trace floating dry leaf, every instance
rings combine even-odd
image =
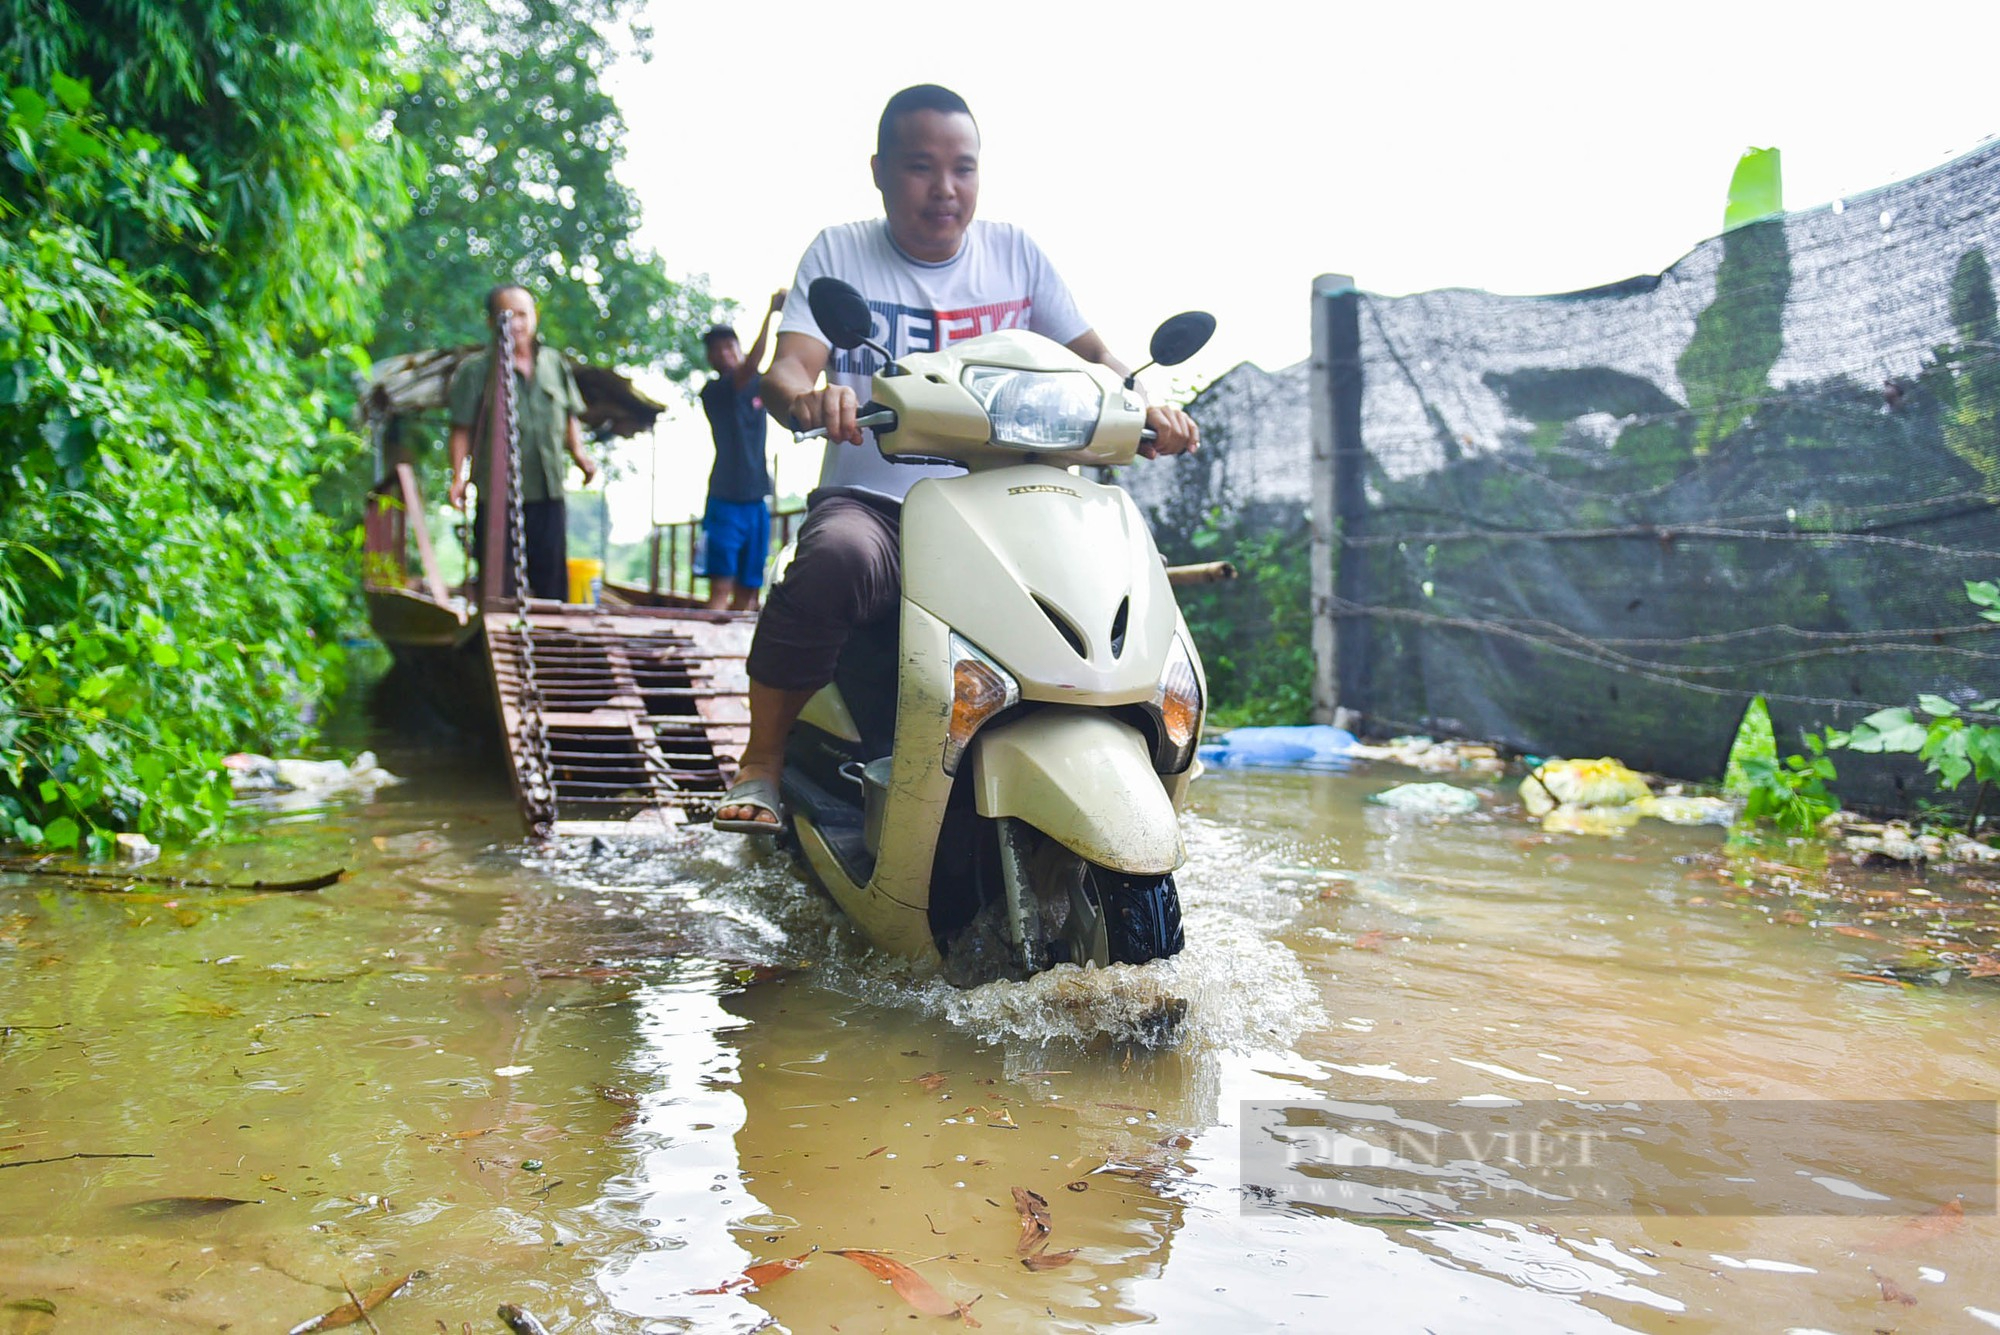
[[[1882,1302],[1892,1302],[1907,1306],[1916,1306],[1919,1300],[1890,1278],[1875,1271],[1870,1266],[1870,1272],[1877,1281]]]
[[[1059,1252],[1042,1252],[1022,1257],[1021,1262],[1028,1270],[1038,1272],[1058,1268],[1069,1264],[1080,1254],[1076,1249]]]
[[[449,839],[432,831],[415,831],[395,836],[373,836],[371,842],[377,850],[393,857],[416,859],[431,857],[449,848]]]
[[[877,1146],[862,1157],[864,1159],[872,1158],[885,1152],[888,1146],[884,1145],[882,1146]]]
[[[1961,1200],[1952,1200],[1920,1217],[1906,1221],[1896,1232],[1868,1245],[1865,1249],[1872,1251],[1895,1251],[1914,1246],[1927,1244],[1957,1231],[1965,1223],[1965,1211]]]
[[[1039,1247],[1045,1246],[1052,1229],[1047,1200],[1035,1192],[1015,1185],[1012,1190],[1015,1207],[1022,1217],[1021,1235],[1017,1242],[1017,1253],[1025,1254]]]
[[[497,1310],[498,1316],[514,1335],[549,1335],[546,1326],[525,1309],[515,1304],[503,1304]],[[471,1329],[468,1322],[466,1329]]]
[[[903,1263],[880,1253],[859,1249],[839,1249],[832,1254],[845,1257],[890,1283],[897,1294],[917,1310],[925,1315],[961,1318],[968,1327],[978,1327],[979,1323],[970,1314],[971,1303],[958,1304],[945,1297],[918,1273]]]
[[[260,1200],[208,1196],[168,1196],[135,1202],[129,1208],[132,1213],[143,1217],[184,1219],[201,1217],[222,1212],[238,1206],[264,1203]]]
[[[363,1319],[364,1313],[371,1312],[391,1297],[410,1281],[411,1275],[406,1274],[381,1286],[360,1298],[359,1307],[352,1299],[319,1316],[294,1326],[286,1335],[309,1335],[314,1332],[339,1328],[351,1325]]]
[[[917,1083],[929,1092],[935,1092],[946,1083],[949,1077],[943,1073],[935,1072],[928,1072],[912,1079],[911,1083]]]
[[[703,1295],[743,1293],[756,1290],[803,1267],[814,1253],[808,1252],[795,1257],[779,1259],[750,1266],[742,1273],[713,1288],[695,1290],[694,1293]]]

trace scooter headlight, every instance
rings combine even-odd
[[[1201,689],[1191,654],[1182,638],[1176,634],[1166,668],[1161,677],[1156,703],[1161,725],[1162,742],[1158,766],[1162,773],[1178,773],[1188,767],[1198,740],[1203,708]]]
[[[1103,390],[1091,376],[1081,371],[1039,372],[973,364],[964,368],[960,379],[988,414],[994,443],[1033,448],[1063,450],[1083,448],[1090,443],[1102,408]]]
[[[953,692],[944,756],[944,768],[947,775],[955,773],[975,732],[991,717],[1020,700],[1018,683],[1006,670],[955,633],[949,639]]]

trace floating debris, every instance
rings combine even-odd
[[[1468,773],[1476,775],[1499,776],[1505,772],[1506,764],[1495,747],[1487,744],[1449,740],[1435,740],[1427,736],[1405,736],[1392,739],[1384,745],[1355,745],[1348,753],[1355,759],[1387,760],[1432,773]]]
[[[352,761],[275,758],[249,753],[236,753],[223,758],[234,790],[239,796],[271,793],[294,794],[314,801],[336,795],[372,796],[379,788],[403,782],[399,777],[380,767],[373,751],[363,751]]]
[[[1593,760],[1549,760],[1534,770],[1521,783],[1519,792],[1529,814],[1542,818],[1559,807],[1620,807],[1652,795],[1644,777],[1613,758],[1605,757]]]
[[[1372,796],[1369,800],[1375,804],[1408,814],[1432,816],[1446,816],[1464,814],[1478,809],[1481,800],[1476,792],[1445,783],[1425,782],[1398,785]]]

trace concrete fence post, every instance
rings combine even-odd
[[[1311,430],[1310,546],[1312,637],[1315,665],[1312,718],[1317,723],[1338,723],[1342,714],[1339,624],[1333,614],[1339,535],[1360,476],[1359,435],[1360,380],[1358,302],[1352,276],[1324,273],[1313,280],[1311,294],[1310,426]]]

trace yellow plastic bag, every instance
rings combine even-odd
[[[1593,760],[1555,760],[1547,762],[1522,781],[1519,792],[1529,814],[1540,817],[1560,806],[1601,808],[1622,806],[1648,796],[1649,790],[1643,778],[1614,758],[1605,757]]]

